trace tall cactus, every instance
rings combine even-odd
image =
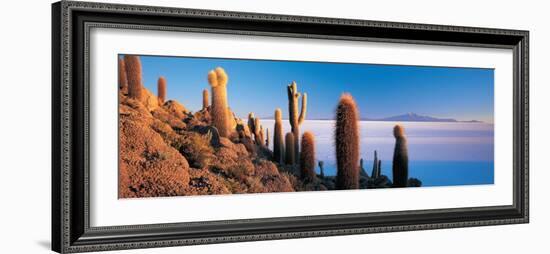
[[[337,169],[336,185],[337,189],[357,189],[359,186],[359,169],[358,165],[359,157],[359,127],[358,129],[359,113],[356,104],[353,98],[350,94],[343,94],[341,97],[337,107],[336,114],[335,141]]]
[[[124,61],[126,68],[126,74],[128,82],[128,97],[141,101],[143,96],[142,72],[142,68],[140,58],[139,56],[131,55],[124,55]]]
[[[291,130],[294,136],[294,148],[295,158],[299,158],[299,140],[300,132],[299,127],[304,121],[306,116],[307,108],[307,95],[305,92],[302,97],[302,103],[300,112],[298,112],[298,101],[301,95],[297,90],[297,85],[294,81],[289,85],[287,87],[287,92],[289,104],[289,121],[291,126]]]
[[[396,187],[406,187],[408,179],[408,157],[407,140],[405,136],[404,129],[401,125],[396,125],[394,128],[393,133],[396,140],[394,152],[392,169],[393,175],[393,185]]]
[[[258,124],[255,126],[260,126],[259,132],[259,136],[257,141],[256,141],[260,146],[264,146],[265,145],[264,140],[265,134],[263,126],[259,124],[259,120],[257,117],[256,120],[258,120]]]
[[[295,163],[295,155],[294,151],[295,145],[294,146],[295,141],[294,140],[294,136],[292,133],[288,132],[285,136],[285,163],[288,165],[294,165]]]
[[[381,175],[378,174],[378,168],[379,162],[377,154],[377,152],[375,149],[374,153],[373,170],[372,168],[371,177],[373,178],[377,178]]]
[[[255,117],[254,120],[254,130],[255,142],[259,145],[263,145],[263,135],[262,126],[261,126],[259,117]]]
[[[320,171],[320,178],[324,178],[324,163],[323,161],[319,161],[318,164]]]
[[[167,92],[167,85],[165,77],[161,76],[162,77],[159,77],[157,84],[157,90],[158,96],[159,106],[162,106],[166,100]]]
[[[256,134],[254,133],[255,127],[255,117],[254,113],[250,112],[248,115],[248,119],[247,123],[249,131],[250,131],[251,135],[252,135]]]
[[[312,181],[315,177],[315,144],[314,135],[310,132],[305,132],[302,137],[301,143],[300,162],[300,168],[301,178],[306,181]]]
[[[273,136],[273,153],[275,162],[282,163],[283,163],[284,151],[283,129],[282,128],[282,114],[281,109],[277,108],[275,111],[274,138]]]
[[[209,94],[207,89],[204,89],[202,92],[202,109],[205,110],[209,107]]]
[[[377,172],[377,176],[380,177],[381,175],[381,167],[382,169],[381,165],[382,161],[380,160],[378,160]]]
[[[228,137],[231,131],[231,119],[229,114],[227,98],[227,87],[228,77],[223,68],[217,67],[216,69],[209,72],[208,75],[208,81],[211,86],[212,92],[212,102],[211,109],[212,121],[212,125],[217,128],[221,137]]]
[[[250,131],[251,137],[253,137],[256,143],[257,137],[259,134],[259,128],[256,128],[256,119],[253,112],[252,114],[252,112],[248,114],[248,119],[247,123],[249,131]]]
[[[364,161],[362,157],[360,160],[359,172],[361,177],[368,177],[368,174],[364,168]]]
[[[270,142],[269,128],[266,128],[265,142],[265,146],[269,148]]]
[[[124,93],[128,92],[127,91],[128,83],[126,69],[125,63],[123,59],[122,58],[118,58],[118,82],[120,91],[121,91]]]

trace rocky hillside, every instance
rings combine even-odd
[[[242,138],[235,132],[228,138],[220,137],[216,129],[210,125],[209,107],[195,113],[188,112],[183,105],[175,101],[168,101],[160,106],[155,101],[156,97],[144,88],[148,96],[142,100],[136,100],[128,97],[122,90],[119,94],[119,132],[120,140],[119,197],[122,198],[216,194],[277,192],[287,192],[311,189],[326,189],[321,183],[311,184],[304,184],[296,177],[292,166],[278,165],[271,161],[271,152],[264,146],[253,143],[248,131]],[[233,119],[233,124],[237,126],[241,119]]]

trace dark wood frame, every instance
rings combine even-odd
[[[52,11],[52,250],[63,253],[200,244],[354,234],[522,223],[528,223],[529,186],[528,181],[528,58],[528,31],[433,25],[294,16],[157,7],[62,1],[53,4]],[[88,88],[88,32],[91,27],[107,27],[133,29],[186,31],[308,38],[389,42],[434,45],[451,45],[475,47],[512,49],[514,54],[513,97],[514,144],[513,169],[513,206],[473,207],[446,209],[311,216],[203,222],[103,227],[89,227],[88,158]]]

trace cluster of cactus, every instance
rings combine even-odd
[[[289,106],[289,120],[292,132],[294,136],[294,148],[293,150],[295,159],[299,157],[299,140],[300,132],[299,127],[304,121],[306,116],[307,108],[307,95],[305,92],[302,97],[301,95],[297,90],[297,85],[294,81],[289,85],[287,87],[287,91]],[[302,100],[301,109],[298,113],[298,101],[301,96]],[[287,149],[287,153],[289,152]]]
[[[287,132],[285,136],[285,163],[288,165],[294,165],[295,163],[295,153],[294,151],[295,147],[294,142],[295,144],[294,136],[291,132]]]
[[[143,96],[142,72],[142,67],[141,62],[139,56],[131,55],[125,55],[123,60],[125,65],[128,90],[128,95],[129,97],[137,100],[141,100]]]
[[[381,160],[379,160],[377,155],[377,151],[375,149],[374,154],[374,158],[372,171],[371,176],[373,178],[377,178],[381,176]]]
[[[123,93],[127,92],[128,82],[127,77],[126,68],[125,64],[124,59],[120,58],[118,58],[118,78],[119,88]]]
[[[159,106],[162,106],[166,100],[167,90],[167,86],[166,79],[162,76],[160,77],[159,78],[157,84],[157,89]]]
[[[305,132],[302,137],[301,142],[300,165],[300,175],[303,180],[307,182],[312,181],[315,177],[315,144],[314,135],[310,132]]]
[[[208,81],[211,87],[212,92],[211,107],[212,125],[217,128],[221,137],[228,137],[231,132],[231,117],[229,113],[228,107],[227,96],[227,87],[228,77],[223,68],[217,67],[216,69],[209,72],[208,75]]]
[[[343,94],[339,101],[336,112],[335,145],[337,166],[336,189],[357,189],[359,186],[359,170],[358,166],[359,156],[359,129],[358,125],[359,117],[359,113],[355,102],[353,98],[350,94]]]
[[[209,107],[209,94],[207,89],[204,89],[202,92],[202,109],[205,110]]]
[[[275,111],[274,138],[273,136],[273,149],[274,161],[279,163],[283,163],[284,159],[284,142],[283,138],[282,117],[282,113],[281,109],[277,108]]]
[[[248,118],[248,127],[251,133],[254,137],[254,140],[256,144],[260,146],[264,146],[265,145],[264,141],[265,142],[264,138],[265,136],[263,126],[261,125],[259,117],[255,117],[253,113],[249,113]]]
[[[393,158],[392,173],[393,171],[393,183],[394,187],[406,187],[408,179],[408,157],[407,140],[405,136],[404,129],[401,125],[396,125],[394,128],[393,133],[396,140]]]

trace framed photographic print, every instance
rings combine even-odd
[[[52,135],[52,250],[64,253],[231,242],[523,223],[528,223],[529,186],[528,181],[528,31],[249,13],[63,1],[53,4]]]

